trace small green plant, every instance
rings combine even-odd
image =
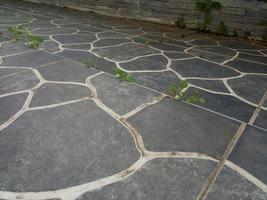
[[[174,96],[175,99],[179,100],[183,100],[190,103],[194,104],[199,103],[205,103],[205,99],[201,97],[199,92],[198,91],[194,91],[193,95],[189,96],[185,94],[185,90],[188,86],[188,82],[185,80],[184,80],[177,83],[171,84],[169,87],[169,91],[172,96]]]
[[[185,21],[183,17],[178,17],[176,22],[176,26],[179,28],[183,28],[181,29],[186,28],[186,26]]]
[[[227,27],[223,21],[221,21],[218,27],[216,32],[220,35],[227,36],[229,35],[229,32]]]
[[[8,31],[14,34],[12,36],[14,40],[19,40],[26,41],[27,45],[31,48],[38,48],[41,43],[43,42],[43,38],[40,37],[32,34],[30,32],[28,29],[27,25],[17,25],[19,26],[10,27],[9,26]]]
[[[98,69],[97,68],[97,67],[94,61],[92,60],[87,59],[83,59],[79,61],[81,62],[79,63],[81,63],[87,67],[89,68],[90,67]]]
[[[221,9],[222,6],[220,2],[209,0],[198,0],[196,3],[196,8],[203,13],[203,22],[199,27],[201,31],[205,31],[207,30],[207,26],[211,23],[213,19],[211,14],[213,10],[217,9],[217,10]]]
[[[113,70],[115,75],[120,81],[132,82],[136,82],[136,81],[133,76],[127,73],[127,72],[120,69],[116,67],[115,66]]]
[[[149,39],[145,36],[143,36],[142,40],[143,38],[143,43],[145,47],[148,47],[149,43]]]

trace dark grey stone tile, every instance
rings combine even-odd
[[[159,96],[159,94],[143,88],[134,84],[126,82],[121,82],[116,78],[110,75],[102,74],[92,79],[92,84],[96,87],[97,93],[98,98],[107,106],[111,109],[118,114],[122,115],[127,113],[131,111],[137,107],[145,103],[150,102],[155,98]]]
[[[85,83],[85,81],[87,77],[97,73],[100,72],[94,69],[90,68],[89,68],[81,64],[74,62],[70,60],[65,60],[60,62],[42,67],[41,66],[38,70],[46,80],[53,81],[77,82],[81,82]]]
[[[256,107],[250,105],[240,100],[235,97],[226,95],[218,94],[216,94],[204,91],[205,90],[195,89],[190,87],[185,93],[189,96],[193,94],[195,90],[199,91],[200,95],[206,100],[206,104],[198,104],[201,106],[224,115],[228,116],[241,121],[248,122],[252,116],[256,108]]]
[[[149,47],[145,47],[144,45],[140,44],[131,43],[129,44],[123,44],[119,46],[102,48],[98,49],[93,49],[93,51],[97,54],[102,57],[106,57],[113,60],[118,61],[126,61],[138,57],[136,56],[141,56],[146,55],[159,53],[160,52]]]
[[[95,47],[99,47],[108,46],[117,45],[128,42],[131,42],[131,40],[127,39],[101,39],[97,41],[92,45]]]
[[[238,58],[245,59],[245,60],[259,62],[267,65],[267,57],[262,55],[252,55],[244,54],[240,53],[238,57]]]
[[[195,45],[215,45],[213,46],[217,45],[217,42],[215,40],[207,38],[203,38],[205,39],[196,39],[191,42],[189,42],[190,44]]]
[[[263,110],[260,110],[259,114],[258,115],[254,124],[257,126],[261,127],[267,130],[267,111]]]
[[[155,72],[137,73],[131,73],[137,82],[137,83],[153,89],[164,93],[167,94],[169,93],[169,87],[171,84],[178,83],[180,80],[175,74],[169,71],[165,71],[167,72]]]
[[[262,64],[253,62],[251,62],[244,60],[236,59],[227,63],[226,64],[226,65],[234,68],[242,72],[249,73],[267,73],[267,65]]]
[[[242,168],[266,184],[267,182],[267,170],[266,166],[267,160],[267,150],[266,152],[267,144],[267,136],[266,131],[250,126],[248,126],[240,138],[228,159],[229,160]]]
[[[0,149],[1,163],[0,172],[1,186],[0,190],[16,192],[35,192],[55,190],[82,184],[111,175],[127,168],[133,164],[139,157],[139,153],[135,147],[134,141],[127,129],[97,106],[94,102],[88,100],[83,102],[75,103],[49,109],[27,112],[8,127],[1,132]]]
[[[263,192],[262,190],[242,176],[236,172],[227,167],[225,167],[222,172],[221,172],[217,178],[215,183],[212,186],[208,194],[206,199],[209,200],[219,199],[228,200],[263,200],[267,199],[267,193]]]
[[[205,51],[209,53],[213,53],[228,57],[232,57],[236,55],[237,52],[233,50],[223,46],[196,46],[198,47],[194,47],[193,49],[198,50]]]
[[[28,95],[28,93],[21,93],[23,94],[18,94],[4,97],[0,98],[0,125],[1,125],[7,121],[9,119],[21,109],[25,102]]]
[[[263,55],[256,50],[252,50],[248,49],[249,50],[237,50],[244,55],[247,54],[252,55],[256,55],[261,56]]]
[[[108,31],[101,33],[99,33],[98,36],[100,38],[115,38],[113,39],[117,38],[119,39],[126,38],[132,37],[130,35],[126,34],[111,30],[112,31]]]
[[[173,151],[196,152],[207,154],[211,156],[220,157],[224,152],[228,144],[238,129],[239,123],[188,104],[170,98],[166,98],[159,103],[146,108],[127,120],[139,131],[143,138],[145,146],[148,150],[155,151]]]
[[[26,70],[20,73],[17,73],[13,75],[4,77],[0,79],[0,94],[3,94],[8,93],[21,91],[33,88],[33,87],[39,83],[39,80],[31,70]]]
[[[263,96],[265,91],[267,88],[267,75],[244,75],[243,77],[236,79],[232,79],[228,80],[228,82],[231,87],[235,92],[238,95],[243,98],[256,104],[258,104]]]
[[[160,159],[156,159],[145,165],[137,172],[135,174],[124,180],[104,187],[96,191],[86,193],[76,200],[108,200],[112,199],[121,200],[159,200],[166,199],[171,200],[184,199],[196,199],[206,179],[211,171],[216,166],[212,161],[177,158],[162,158]]]
[[[40,46],[40,48],[41,48],[46,51],[50,53],[54,53],[55,52],[60,51],[59,44],[55,42],[50,40],[47,40],[43,42]]]
[[[90,43],[94,41],[95,39],[96,41],[96,37],[91,35],[82,35],[76,34],[74,35],[57,35],[53,36],[53,40],[54,39],[63,44],[82,43]]]
[[[191,84],[196,86],[201,87],[205,89],[217,92],[220,92],[229,93],[229,92],[221,80],[209,80],[193,79],[188,79],[187,81]]]
[[[177,46],[169,44],[163,43],[152,43],[152,41],[149,45],[160,50],[167,51],[183,52],[185,52],[183,51],[187,48],[185,47]]]
[[[87,50],[87,51],[91,49],[91,45],[89,44],[68,44],[66,45],[62,45],[62,48],[72,49],[83,50]]]
[[[103,58],[98,57],[88,52],[71,50],[65,50],[63,51],[57,54],[57,55],[74,60],[78,62],[80,62],[84,60],[88,61],[94,68],[101,70],[108,73],[113,73],[113,70],[116,65],[113,62],[109,61],[108,61]]]
[[[233,70],[223,66],[197,58],[193,58],[195,59],[181,60],[173,61],[171,67],[173,69],[180,74],[185,77],[192,77],[211,78],[219,78],[230,77],[239,75],[239,73],[238,73]]]
[[[69,84],[64,84],[46,83],[36,90],[33,98],[31,102],[30,107],[44,106],[47,105],[65,102],[86,97],[90,97],[91,93],[90,89],[84,86]]]
[[[166,69],[168,61],[164,56],[160,55],[151,55],[153,56],[142,57],[128,62],[120,63],[120,66],[127,70],[133,70],[131,71],[138,70],[161,70]]]
[[[232,57],[221,55],[215,54],[211,52],[204,51],[200,51],[196,49],[191,49],[187,51],[189,52],[187,53],[190,53],[194,55],[207,60],[210,61],[218,63],[221,63],[231,58]]]
[[[0,78],[4,77],[5,76],[10,76],[10,75],[25,71],[29,71],[30,70],[19,68],[13,68],[8,67],[4,68],[0,68]]]
[[[49,28],[57,28],[57,27],[56,25],[49,22],[45,22],[41,21],[43,22],[37,21],[33,21],[35,22],[30,23],[29,27],[31,28],[29,29],[37,29],[46,28],[44,29]]]
[[[46,28],[42,29],[39,29],[31,32],[36,35],[42,35],[47,36],[57,34],[71,34],[76,32],[78,30],[74,28]]]
[[[5,43],[1,44],[0,52],[0,56],[5,56],[14,54],[19,53],[25,52],[32,51],[32,49],[21,43],[17,42],[7,42],[9,43]]]
[[[7,57],[3,58],[3,62],[1,65],[7,66],[20,67],[31,67],[36,68],[42,65],[48,64],[54,62],[62,60],[63,59],[59,57],[48,53],[43,51],[32,51],[30,52],[29,52],[17,55]]]
[[[236,40],[227,40],[223,41],[220,41],[220,44],[233,49],[250,49],[248,50],[256,49],[260,49],[260,47],[256,45],[250,44],[250,43],[246,41]]]
[[[178,59],[187,58],[194,57],[193,55],[185,53],[177,52],[165,51],[164,54],[170,59]]]

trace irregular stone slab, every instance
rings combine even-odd
[[[265,56],[252,55],[244,54],[240,53],[238,57],[238,58],[245,59],[245,60],[259,62],[267,65],[267,57]]]
[[[149,90],[133,84],[126,82],[121,82],[116,78],[110,75],[102,74],[92,79],[92,84],[96,87],[97,93],[98,98],[108,107],[118,114],[123,115],[131,111],[137,107],[145,103],[151,102],[155,98],[160,95]]]
[[[26,70],[20,73],[17,73],[11,76],[7,76],[0,79],[0,95],[8,93],[21,91],[33,88],[33,87],[39,83],[39,80],[31,70]]]
[[[32,51],[30,52],[21,54],[7,57],[3,58],[3,62],[1,65],[17,67],[31,67],[36,68],[42,65],[48,64],[54,62],[64,59],[54,55],[53,55],[43,51]]]
[[[190,42],[189,43],[193,45],[217,45],[217,41],[216,41],[212,39],[206,38],[202,39],[196,39]]]
[[[131,42],[131,40],[127,39],[101,39],[99,40],[95,42],[94,42],[93,46],[96,47],[110,46],[117,45],[124,43]]]
[[[1,44],[0,49],[0,56],[5,56],[14,54],[24,52],[32,51],[32,49],[21,43],[15,42],[7,42],[9,43],[5,43]]]
[[[224,46],[226,46],[233,49],[259,49],[261,48],[256,45],[251,44],[245,41],[235,40],[226,40],[224,41],[220,41],[220,44]]]
[[[229,93],[228,89],[225,86],[221,80],[207,80],[191,79],[186,80],[191,84],[197,86],[201,87],[205,89],[217,92]]]
[[[211,200],[218,199],[218,198],[228,200],[247,199],[247,200],[252,199],[262,200],[267,199],[267,193],[263,192],[262,190],[242,176],[236,172],[227,167],[226,166],[217,178],[215,182],[212,186],[207,196],[206,200]]]
[[[29,24],[31,25],[29,25],[31,29],[37,29],[44,28],[42,29],[53,28],[57,28],[57,27],[56,25],[51,23],[52,22],[45,22],[35,21],[31,23]]]
[[[83,98],[88,97],[92,94],[91,90],[89,88],[79,85],[69,84],[63,83],[65,84],[46,83],[36,90],[33,98],[31,102],[30,107],[34,107],[43,106],[47,105],[60,103],[69,101]]]
[[[137,172],[135,174],[124,180],[104,187],[96,191],[86,193],[76,200],[110,200],[111,197],[117,200],[159,200],[166,199],[170,200],[185,199],[196,199],[205,181],[209,174],[216,165],[212,161],[191,159],[175,158],[162,158],[160,159],[156,159],[145,165]]]
[[[167,94],[169,93],[169,88],[171,84],[178,83],[180,80],[175,74],[169,71],[164,71],[166,72],[155,72],[137,73],[131,73],[137,82],[137,83],[161,92]]]
[[[61,52],[56,54],[79,62],[85,61],[84,60],[89,62],[92,67],[103,71],[109,73],[113,73],[113,70],[116,65],[113,62],[109,61],[108,61],[103,58],[98,57],[88,52],[77,51],[73,50],[65,50]]]
[[[73,82],[80,82],[85,83],[86,78],[94,74],[98,73],[98,71],[94,69],[86,67],[83,65],[69,60],[65,60],[60,62],[42,67],[38,69],[39,71],[46,80],[53,81]]]
[[[153,151],[172,151],[195,152],[202,153],[219,158],[224,152],[228,144],[238,129],[239,123],[191,105],[169,98],[165,98],[160,103],[147,107],[127,120],[136,128],[143,138],[146,149]]]
[[[126,34],[111,30],[112,31],[108,31],[101,33],[99,33],[98,36],[100,38],[119,38],[119,39],[123,38],[127,38],[131,37],[130,35]]]
[[[223,56],[230,57],[231,57],[235,56],[237,52],[233,50],[223,46],[196,46],[198,47],[194,47],[193,49],[198,50],[206,51],[206,52],[219,54]]]
[[[189,52],[188,53],[192,54],[201,58],[203,58],[209,61],[215,62],[217,63],[221,63],[225,61],[230,59],[232,57],[220,55],[205,51],[200,51],[196,49],[191,49],[187,51]]]
[[[56,42],[49,40],[45,41],[40,45],[40,48],[45,50],[46,51],[50,53],[54,53],[55,52],[60,51],[59,44]]]
[[[83,50],[87,51],[91,49],[91,44],[69,44],[67,45],[62,45],[62,48],[67,49],[65,48],[69,49],[72,49]]]
[[[169,52],[167,51],[163,53],[170,59],[180,59],[194,57],[194,55],[189,54],[185,53],[173,52]]]
[[[74,28],[46,28],[42,29],[39,29],[31,32],[36,35],[46,35],[46,36],[58,34],[71,34],[76,32],[78,30]]]
[[[237,94],[241,97],[247,100],[256,104],[258,104],[263,96],[265,91],[267,88],[267,75],[246,75],[242,77],[237,79],[232,79],[228,80],[228,82],[231,87],[235,92]]]
[[[120,30],[117,29],[118,32],[132,36],[138,36],[144,34],[144,32],[142,30],[138,29],[118,29]]]
[[[27,71],[27,69],[17,68],[13,68],[8,67],[4,68],[0,68],[0,78],[5,76],[9,76],[20,72]]]
[[[256,108],[256,107],[250,105],[240,100],[235,97],[227,95],[217,94],[212,93],[204,91],[205,90],[196,89],[190,87],[186,92],[186,93],[189,97],[191,95],[197,90],[200,94],[206,101],[206,103],[204,104],[198,104],[201,106],[222,114],[233,118],[244,122],[249,122],[249,121],[253,114]]]
[[[28,95],[28,93],[21,93],[23,94],[18,94],[4,97],[0,98],[0,114],[1,112],[0,119],[0,125],[1,125],[9,119],[14,115],[21,109],[25,102]]]
[[[234,148],[228,159],[229,160],[242,168],[266,184],[267,182],[267,170],[266,166],[267,160],[267,154],[266,150],[267,146],[267,136],[266,131],[250,126],[247,126],[247,127]]]
[[[197,58],[192,58],[194,59],[172,61],[171,68],[173,69],[181,75],[185,77],[192,77],[211,78],[218,78],[231,77],[239,75],[239,73],[238,73],[233,70],[223,66]]]
[[[255,55],[261,56],[263,55],[256,50],[245,50],[241,49],[243,50],[238,50],[238,52],[242,53],[244,56],[244,54]]]
[[[127,129],[97,106],[94,102],[88,100],[63,106],[47,109],[27,112],[8,127],[1,132],[0,150],[1,162],[0,174],[1,184],[0,190],[16,192],[36,192],[56,190],[82,184],[106,177],[123,170],[127,168],[131,165],[139,158],[139,154],[135,146],[133,139]]]
[[[63,44],[82,43],[90,43],[97,39],[96,38],[95,36],[87,35],[80,35],[76,34],[74,35],[59,35],[53,36],[53,40],[54,39]]]
[[[226,64],[226,65],[234,68],[242,72],[247,73],[262,73],[266,74],[267,72],[267,65],[253,62],[250,62],[246,60],[234,59],[236,60],[231,61],[227,63]]]
[[[126,61],[137,57],[146,55],[159,53],[159,51],[153,49],[140,44],[131,43],[129,44],[123,44],[119,46],[114,47],[110,47],[95,49],[92,50],[100,56],[105,57],[117,61]]]
[[[184,52],[185,48],[186,49],[185,47],[177,46],[169,44],[161,43],[150,43],[149,45],[160,50],[165,51],[171,51],[180,52]]]
[[[261,110],[258,115],[256,120],[254,124],[267,130],[267,111],[263,110]]]
[[[165,69],[167,64],[168,64],[168,61],[164,56],[160,55],[152,55],[154,56],[141,57],[134,60],[128,62],[120,63],[120,66],[127,70],[131,71],[146,70],[161,70]]]

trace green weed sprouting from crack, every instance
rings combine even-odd
[[[114,75],[121,81],[132,82],[136,82],[135,78],[131,75],[127,73],[128,72],[122,70],[117,67],[114,67],[113,70]]]
[[[184,17],[178,17],[176,21],[176,25],[177,27],[182,29],[186,28],[186,25]]]
[[[29,31],[30,23],[31,23],[33,19],[32,14],[33,16],[33,8],[32,8],[28,23],[15,26],[11,27],[8,27],[8,31],[13,34],[12,37],[15,41],[20,41],[18,40],[26,41],[28,47],[33,48],[38,48],[40,45],[44,40],[44,39],[38,36],[34,35]]]
[[[91,67],[92,68],[98,69],[98,68],[94,60],[85,59],[81,59],[83,60],[80,60],[80,63],[84,65],[89,68]]]
[[[185,101],[189,103],[195,104],[200,103],[204,104],[206,102],[204,98],[200,95],[199,91],[195,90],[193,94],[189,96],[186,93],[185,95],[185,90],[188,86],[188,82],[185,80],[183,80],[178,83],[171,84],[169,87],[169,91],[172,96],[176,99],[181,101],[181,100]]]
[[[144,46],[147,47],[148,47],[150,43],[148,38],[145,36],[143,36],[142,38],[143,42],[142,40]]]

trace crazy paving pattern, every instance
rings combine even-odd
[[[0,200],[26,199],[37,200],[55,199],[60,200],[131,200],[178,200],[207,199],[229,200],[246,199],[267,200],[267,45],[262,43],[205,35],[158,25],[108,17],[50,6],[32,4],[19,1],[2,1],[0,3],[0,189]],[[22,42],[11,41],[6,27],[29,23],[29,28],[33,34],[42,36],[45,40],[38,49],[30,49]],[[187,80],[189,85],[185,92],[189,94],[197,90],[206,99],[206,104],[194,105],[176,100],[169,95],[168,86],[181,80]],[[120,82],[112,73],[115,66],[128,72],[136,79],[136,83]],[[33,5],[35,10],[29,11]]]

